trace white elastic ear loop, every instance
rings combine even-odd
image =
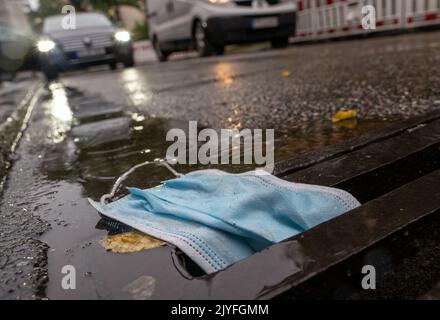
[[[112,191],[108,194],[103,195],[100,199],[100,204],[103,206],[107,204],[115,195],[117,191],[124,180],[125,181],[128,177],[129,175],[139,168],[149,165],[154,164],[158,166],[163,166],[169,170],[172,174],[179,178],[183,176],[183,174],[179,173],[171,167],[169,163],[166,160],[162,159],[155,159],[154,162],[147,161],[136,165],[131,168],[117,179],[111,190]]]

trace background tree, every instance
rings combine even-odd
[[[85,10],[89,6],[95,10],[101,11],[110,16],[115,20],[118,21],[120,20],[119,17],[118,7],[122,5],[130,6],[138,8],[142,7],[141,6],[141,0],[71,0],[72,5],[81,10]]]
[[[33,29],[38,31],[41,30],[42,24],[45,17],[52,15],[61,14],[62,7],[66,4],[63,0],[40,0],[38,9],[36,11],[32,11],[28,12],[28,17]]]

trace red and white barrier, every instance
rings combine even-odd
[[[436,24],[440,24],[440,0],[404,0],[406,4],[405,17],[405,22],[408,27],[414,27],[430,25]]]
[[[411,28],[436,24],[440,24],[440,0],[297,0],[297,33],[294,41],[302,41],[337,37],[390,30],[396,30],[406,28]],[[362,27],[362,8],[368,5],[372,5],[376,10],[376,29],[371,29],[367,30]]]

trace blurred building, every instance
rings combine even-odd
[[[28,0],[0,0],[0,23],[2,23],[13,27],[18,28],[23,31],[30,31],[30,27],[25,11],[28,7]]]

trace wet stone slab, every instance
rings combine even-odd
[[[72,135],[78,144],[85,148],[89,148],[104,144],[119,141],[131,139],[131,118],[127,117],[120,117],[118,118],[98,121],[74,127],[72,130]]]
[[[72,104],[71,108],[73,113],[74,117],[80,121],[83,121],[99,117],[110,117],[120,115],[123,113],[124,109],[121,105],[118,105],[110,103],[106,103],[101,100],[93,100],[89,101],[85,101],[80,103]]]

